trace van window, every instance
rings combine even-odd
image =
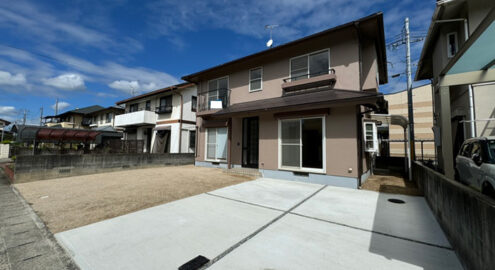
[[[471,144],[469,143],[465,143],[462,148],[461,153],[461,155],[467,157],[471,157]]]

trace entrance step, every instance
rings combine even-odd
[[[222,171],[229,174],[238,175],[242,175],[256,177],[262,177],[262,175],[259,171],[258,169],[250,168],[245,168],[239,167],[237,168],[225,169]]]

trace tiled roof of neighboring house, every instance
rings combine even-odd
[[[79,114],[86,115],[106,108],[103,107],[98,105],[91,105],[93,106],[83,107],[85,108],[80,108],[62,113],[52,116],[46,116],[43,118],[52,118],[59,117],[64,115],[73,114]]]
[[[3,122],[6,126],[10,124],[11,122],[0,118],[0,122]]]
[[[376,104],[378,100],[383,99],[383,94],[374,92],[332,89],[325,89],[320,91],[294,95],[258,100],[249,102],[237,103],[211,115],[214,116],[221,116],[230,114],[251,112],[266,111],[292,107],[296,107],[300,108],[305,106],[309,106],[314,109],[320,105],[325,106],[337,103],[354,102],[358,102],[361,104]]]
[[[378,12],[371,15],[319,32],[293,41],[256,53],[228,62],[188,75],[182,77],[183,80],[191,82],[198,82],[203,75],[221,69],[230,68],[242,62],[269,56],[273,54],[278,53],[283,50],[290,50],[292,47],[316,38],[350,27],[358,27],[367,23],[374,23],[371,28],[367,28],[360,31],[367,31],[368,35],[373,34],[377,34],[377,60],[379,69],[380,83],[384,84],[388,82],[386,53],[383,20],[383,16],[382,12]]]
[[[193,86],[195,85],[192,83],[186,82],[180,84],[174,85],[156,90],[146,93],[133,97],[116,102],[117,105],[123,104],[128,102],[140,99],[146,97],[154,95],[159,94],[170,91],[176,89],[181,89]]]
[[[103,107],[99,110],[94,111],[89,114],[97,113],[103,111],[109,110],[116,111],[122,111],[123,113],[124,109],[124,108],[120,106],[108,106],[110,107],[103,108]]]

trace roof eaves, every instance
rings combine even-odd
[[[117,105],[123,104],[132,101],[136,100],[150,96],[159,94],[167,92],[176,89],[181,89],[186,88],[192,86],[194,86],[194,84],[189,82],[185,82],[183,83],[177,84],[149,92],[133,97],[122,100],[115,103]]]

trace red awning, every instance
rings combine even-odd
[[[38,141],[74,141],[78,142],[89,141],[94,141],[101,132],[90,130],[82,130],[51,128],[40,128],[37,134],[36,139]]]

